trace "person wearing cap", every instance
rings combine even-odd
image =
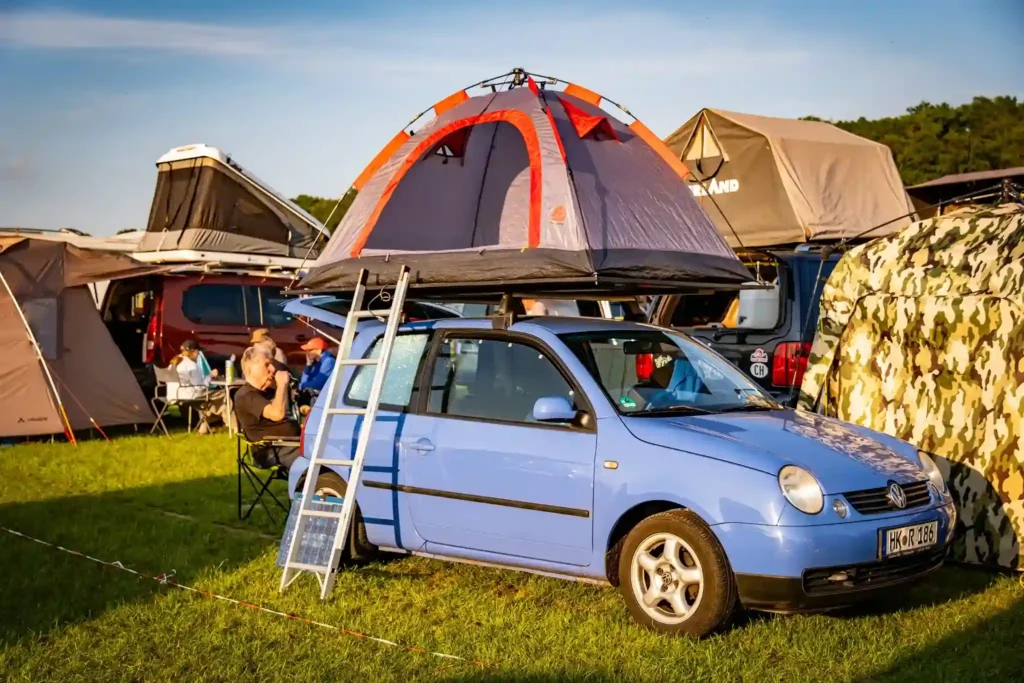
[[[209,375],[204,374],[199,364],[200,348],[196,340],[187,338],[181,345],[179,354],[172,359],[170,365],[177,372],[178,382],[168,382],[166,388],[168,400],[199,402],[196,406],[201,420],[198,429],[198,434],[207,434],[211,432],[210,418],[223,418],[225,402],[223,389],[209,389],[210,381],[218,375],[217,369],[211,370]]]
[[[270,353],[273,364],[278,371],[287,371],[287,359],[282,349],[279,348],[271,337],[267,328],[259,328],[253,331],[250,345],[260,345],[267,349]]]
[[[323,338],[316,335],[300,348],[306,352],[307,358],[307,364],[301,376],[298,388],[300,392],[318,392],[323,390],[335,366],[335,359],[333,355],[328,349],[328,342]]]

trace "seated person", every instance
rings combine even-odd
[[[286,356],[283,351],[277,346],[275,341],[271,337],[268,330],[264,328],[260,328],[253,331],[250,343],[255,346],[262,346],[269,351],[273,364],[277,370],[288,370]]]
[[[299,455],[297,439],[300,435],[299,423],[288,419],[288,393],[290,378],[288,371],[276,371],[269,353],[262,346],[253,346],[246,349],[241,358],[241,368],[246,383],[239,389],[234,399],[235,411],[241,431],[248,441],[255,442],[279,439],[296,440],[295,445],[262,446],[254,448],[253,457],[258,466],[267,468],[278,464],[287,470]]]
[[[322,391],[330,377],[335,364],[334,355],[329,351],[327,341],[323,338],[318,336],[313,338],[301,347],[307,353],[307,364],[302,374],[298,387],[300,391],[309,390],[317,392]]]
[[[211,370],[205,375],[200,365],[201,353],[198,343],[192,339],[187,339],[180,345],[180,353],[171,360],[170,365],[177,373],[178,382],[168,382],[166,389],[168,401],[194,402],[200,416],[198,434],[207,434],[211,432],[210,418],[224,418],[224,390],[220,389],[209,390],[210,380],[217,376],[217,370]]]

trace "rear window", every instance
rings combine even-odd
[[[196,324],[245,326],[246,322],[245,302],[243,300],[243,287],[239,285],[215,284],[201,284],[192,286],[185,290],[182,301],[182,309],[185,317]]]
[[[822,291],[825,283],[838,263],[837,259],[823,261],[815,258],[795,258],[790,264],[796,284],[797,298],[801,312],[800,329],[805,341],[809,341],[813,339],[819,315],[819,307]],[[819,279],[819,266],[821,270]]]

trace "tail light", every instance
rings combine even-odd
[[[654,369],[653,354],[638,354],[635,358],[635,369],[638,380],[644,382],[649,381]]]
[[[153,313],[150,317],[144,337],[144,364],[150,364],[155,362],[157,343],[157,338],[159,327],[159,309],[155,307]]]
[[[811,348],[811,342],[790,342],[777,345],[774,351],[772,373],[772,385],[779,387],[797,387],[801,385]]]

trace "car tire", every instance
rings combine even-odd
[[[737,604],[737,587],[723,548],[709,527],[693,511],[674,509],[648,517],[635,526],[627,535],[618,559],[619,586],[631,615],[641,625],[655,631],[676,635],[705,636],[723,627],[729,620]],[[675,551],[674,560],[665,553]]]
[[[360,563],[372,560],[378,551],[377,547],[369,542],[364,521],[359,506],[355,506],[353,528],[341,557],[342,562],[349,561]],[[347,484],[341,476],[331,471],[321,471],[317,478],[314,495],[324,495],[343,499],[347,491]],[[297,484],[295,493],[301,495],[305,485],[306,476],[302,475]]]

